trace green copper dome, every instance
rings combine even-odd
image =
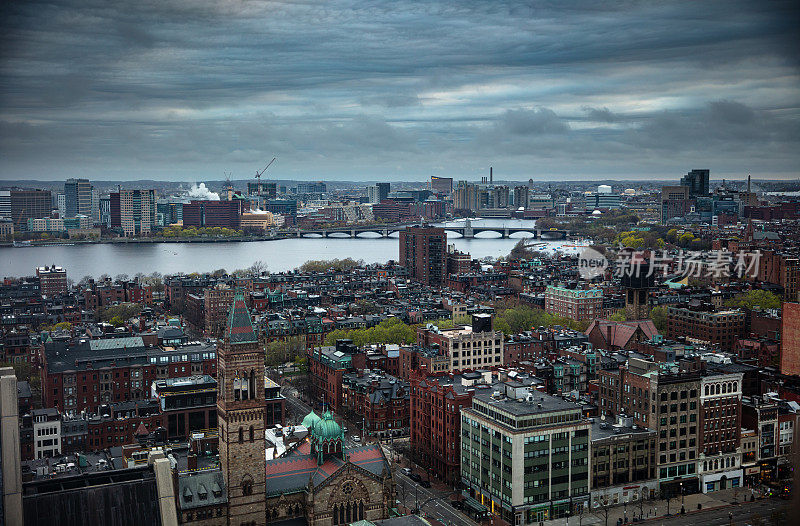
[[[319,422],[314,427],[312,434],[315,440],[324,441],[336,440],[341,438],[343,434],[342,429],[335,421],[332,415],[328,409],[323,415]]]
[[[316,424],[322,420],[313,410],[307,415],[306,415],[302,421],[302,425],[308,429],[310,433]]]

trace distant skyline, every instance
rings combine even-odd
[[[201,181],[250,178],[276,155],[278,159],[263,177],[291,180],[426,180],[432,175],[477,180],[492,166],[497,180],[676,180],[693,168],[709,168],[713,179],[798,179],[800,173],[800,5],[795,1],[613,2],[430,2],[259,1],[221,0],[110,2],[103,0],[44,2],[5,2],[0,19],[0,181],[23,179],[54,180],[68,179]]]

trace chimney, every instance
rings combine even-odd
[[[610,324],[606,326],[607,332],[607,343],[609,347],[608,351],[609,350],[611,350],[612,335],[611,337],[612,328]]]

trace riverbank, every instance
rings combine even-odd
[[[106,244],[117,244],[121,245],[167,243],[220,243],[270,241],[294,238],[298,236],[287,234],[283,235],[261,236],[204,237],[188,237],[184,238],[164,237],[132,238],[106,238],[82,240],[77,239],[33,240],[21,242],[12,242],[0,243],[0,247],[14,247],[18,248],[33,247],[64,246]]]
[[[185,242],[188,238],[174,238],[170,239],[146,238],[142,241],[129,239],[105,240],[101,242],[87,242],[76,240],[53,240],[48,243],[31,245],[25,250],[10,247],[0,248],[0,260],[1,276],[31,276],[38,266],[55,264],[66,268],[70,276],[77,281],[84,276],[98,277],[103,274],[127,274],[132,276],[140,272],[147,274],[155,271],[165,274],[208,272],[223,269],[230,271],[247,268],[256,261],[264,262],[270,272],[291,271],[310,260],[344,259],[350,257],[363,260],[367,264],[397,260],[399,256],[398,233],[388,237],[364,233],[355,238],[337,235],[325,238],[318,236],[295,237],[259,236],[267,239],[245,236],[241,243],[238,236],[229,238],[201,238],[196,242]],[[516,234],[511,238],[501,238],[496,234],[487,233],[470,239],[448,235],[448,243],[476,259],[505,257],[524,235]],[[573,254],[579,249],[561,246],[573,244],[568,241],[542,241],[539,250],[550,252],[557,250]],[[522,226],[528,223],[510,221],[482,220],[480,226]]]

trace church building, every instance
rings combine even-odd
[[[387,519],[395,501],[395,488],[390,466],[379,445],[364,445],[353,448],[345,448],[344,432],[329,410],[320,416],[312,411],[302,422],[309,431],[307,439],[291,448],[280,457],[267,461],[264,422],[265,401],[264,378],[264,347],[260,343],[242,292],[237,290],[229,315],[223,342],[218,351],[218,392],[217,403],[220,468],[178,473],[176,491],[178,522],[206,526],[256,526],[287,521],[314,526],[344,525],[361,520]]]

